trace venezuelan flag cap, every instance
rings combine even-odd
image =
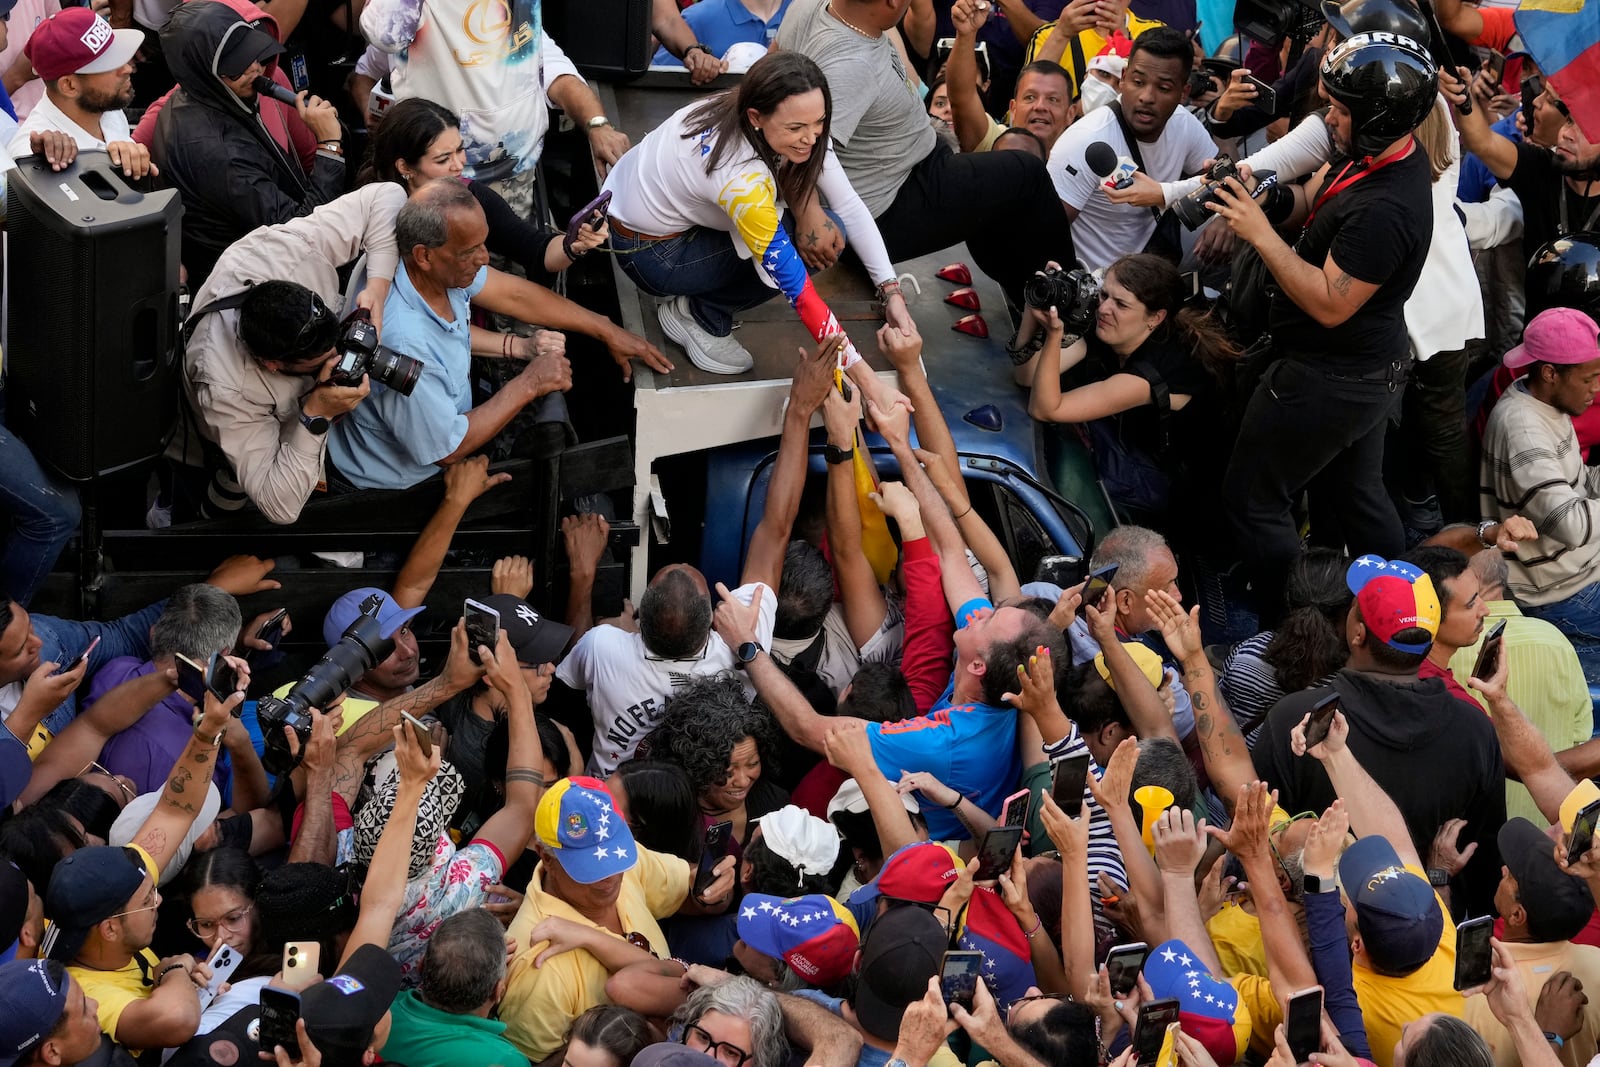
[[[1180,1022],[1183,1032],[1201,1041],[1216,1063],[1233,1063],[1244,1049],[1251,1032],[1249,1012],[1241,1005],[1237,991],[1231,984],[1212,975],[1183,941],[1174,939],[1157,946],[1150,954],[1144,966],[1143,975],[1156,998],[1177,998],[1180,1006]]]
[[[821,894],[786,899],[763,894],[748,894],[743,899],[737,924],[739,938],[753,950],[783,962],[809,985],[823,987],[836,984],[849,975],[859,942],[859,933],[853,916],[836,900]]]
[[[581,776],[558,780],[541,799],[535,815],[535,832],[547,859],[552,857],[569,877],[582,884],[591,884],[630,870],[637,861],[637,847],[626,821],[615,811],[611,795],[599,779]]]

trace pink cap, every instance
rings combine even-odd
[[[1522,343],[1507,352],[1503,359],[1505,367],[1515,369],[1537,362],[1565,365],[1576,365],[1600,359],[1600,327],[1586,314],[1574,308],[1551,308],[1540,313],[1526,325]]]

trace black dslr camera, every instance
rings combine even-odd
[[[1172,209],[1186,230],[1193,231],[1213,217],[1213,213],[1205,209],[1206,205],[1218,200],[1217,185],[1229,178],[1238,177],[1239,173],[1236,163],[1225,152],[1217,156],[1209,169],[1200,176],[1208,183],[1175,203]]]
[[[406,396],[411,395],[424,367],[422,361],[394,351],[378,343],[378,335],[366,308],[357,308],[342,322],[336,344],[338,359],[328,378],[331,385],[357,387],[364,375]]]
[[[265,769],[276,777],[288,773],[299,762],[299,756],[290,751],[282,729],[287,726],[297,734],[302,755],[309,740],[311,729],[310,709],[327,707],[374,666],[388,657],[394,648],[394,640],[381,636],[378,614],[383,599],[375,593],[362,602],[359,615],[346,629],[338,642],[282,697],[268,695],[258,701],[257,714],[265,744],[262,760]]]
[[[1099,282],[1091,273],[1083,269],[1063,270],[1059,268],[1049,268],[1027,280],[1023,291],[1024,301],[1028,307],[1044,310],[1054,307],[1065,329],[1065,333],[1080,337],[1085,336],[1094,324],[1101,296]]]

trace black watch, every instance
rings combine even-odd
[[[752,640],[739,644],[735,650],[735,656],[736,666],[741,669],[745,669],[756,657],[761,651],[761,646]]]
[[[331,426],[331,421],[326,417],[309,415],[302,408],[299,418],[302,425],[312,434],[319,437],[326,435]]]
[[[1307,873],[1303,875],[1304,893],[1310,895],[1336,891],[1338,887],[1337,874],[1325,880],[1318,875]]]
[[[854,454],[854,447],[846,448],[840,448],[830,443],[825,445],[824,454],[827,463],[831,465],[837,465],[852,461]]]
[[[1446,869],[1439,867],[1428,867],[1427,872],[1428,880],[1430,885],[1436,887],[1444,887],[1449,885],[1451,877],[1450,873]]]

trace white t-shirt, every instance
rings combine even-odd
[[[897,605],[891,601],[883,623],[860,649],[855,645],[844,617],[842,604],[835,602],[824,617],[820,638],[824,643],[815,671],[837,698],[850,683],[863,664],[870,662],[898,662],[903,647],[904,633],[903,619]],[[808,648],[814,639],[781,639],[773,638],[771,652],[775,660],[786,665]]]
[[[1113,110],[1109,107],[1097,109],[1065,130],[1051,151],[1048,168],[1060,199],[1080,212],[1071,228],[1075,250],[1080,262],[1091,270],[1101,270],[1123,255],[1141,252],[1155,231],[1156,219],[1149,208],[1114,204],[1107,198],[1101,179],[1085,163],[1086,148],[1097,141],[1107,143],[1117,156],[1132,157]],[[1145,172],[1160,182],[1169,182],[1199,170],[1204,161],[1217,155],[1216,146],[1200,121],[1183,108],[1175,110],[1156,142],[1138,142]]]
[[[22,54],[25,45],[40,22],[63,9],[60,0],[18,0],[7,21],[8,33],[6,47],[0,50],[0,70],[9,70]],[[44,95],[44,82],[35,76],[9,95],[19,119],[25,118]]]
[[[59,109],[46,94],[21,123],[9,142],[8,154],[15,158],[31,155],[30,136],[33,132],[58,131],[72,135],[79,151],[104,150],[110,142],[132,142],[131,129],[123,110],[112,110],[101,114],[100,123],[104,139],[98,139]]]
[[[585,633],[557,669],[557,677],[566,685],[586,692],[595,725],[594,746],[586,773],[604,778],[633,754],[638,742],[659,724],[673,690],[699,678],[710,677],[736,669],[732,650],[713,629],[701,656],[680,660],[662,660],[648,651],[640,634],[609,625],[596,626]],[[770,648],[776,608],[776,595],[769,586],[764,588],[758,616],[756,641],[764,648]],[[746,605],[750,603],[757,583],[733,589],[732,596]]]

